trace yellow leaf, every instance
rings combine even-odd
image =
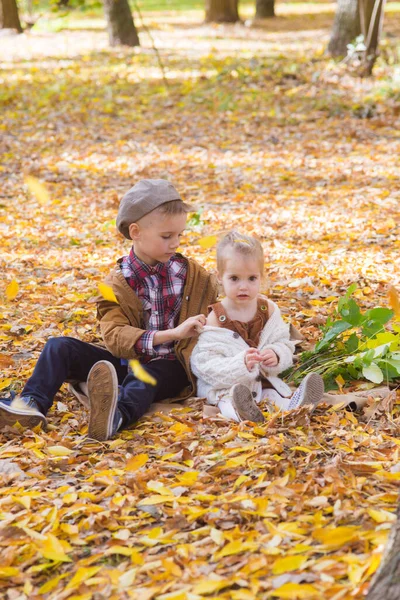
[[[341,526],[336,528],[331,528],[329,527],[315,530],[312,535],[318,541],[324,545],[328,547],[338,547],[343,545],[351,541],[358,539],[358,526]]]
[[[25,184],[28,186],[29,191],[33,194],[40,204],[45,205],[50,202],[50,197],[48,192],[46,188],[36,177],[30,176],[26,176],[24,179]]]
[[[44,557],[54,561],[71,562],[71,559],[65,554],[64,549],[60,541],[57,537],[50,533],[47,535],[45,540],[41,540],[37,542],[37,546],[39,551]]]
[[[100,566],[93,567],[88,567],[90,568],[80,567],[71,580],[67,585],[65,589],[71,589],[79,586],[83,582],[92,577],[103,567]]]
[[[137,359],[133,359],[129,361],[129,365],[132,370],[135,377],[140,380],[151,385],[155,386],[157,382],[155,378],[147,372]]]
[[[157,481],[152,480],[147,483],[147,487],[149,491],[153,491],[156,492],[161,495],[166,496],[171,496],[172,494],[171,490],[163,485],[162,483]]]
[[[381,523],[392,522],[396,521],[396,516],[395,514],[385,510],[367,509],[368,514],[378,523]]]
[[[66,504],[73,504],[78,499],[78,495],[75,491],[74,493],[65,494],[62,498],[63,503]]]
[[[236,489],[242,485],[242,483],[249,481],[250,477],[246,475],[240,475],[236,480],[234,483],[233,488],[234,489]]]
[[[175,577],[179,577],[182,576],[182,571],[180,567],[171,559],[163,559],[162,561],[162,565],[166,572],[166,575],[171,575]]]
[[[0,578],[4,578],[13,577],[19,575],[19,571],[17,568],[13,567],[0,567]]]
[[[129,587],[133,584],[136,577],[137,569],[138,568],[132,568],[124,573],[124,574],[120,576],[119,581],[119,582],[122,587]]]
[[[307,559],[305,556],[299,555],[294,556],[287,556],[280,558],[276,559],[273,565],[272,570],[273,575],[279,575],[288,572],[296,570],[302,566]]]
[[[28,510],[30,509],[31,503],[31,497],[27,496],[21,496],[19,497],[13,496],[13,500],[16,502],[20,503],[23,506]]]
[[[148,506],[157,504],[161,504],[165,502],[169,502],[178,499],[174,496],[150,495],[137,503],[137,506]]]
[[[226,467],[229,468],[234,468],[245,465],[247,460],[254,454],[251,453],[249,454],[243,455],[229,459],[226,462]]]
[[[212,247],[217,243],[218,239],[215,235],[211,235],[213,236],[207,236],[202,238],[198,240],[198,244],[204,249],[208,249]]]
[[[345,381],[341,375],[339,374],[335,379],[335,380],[338,385],[340,393],[341,392],[344,384],[345,384]]]
[[[177,475],[177,478],[180,484],[189,486],[193,484],[197,481],[199,473],[198,471],[188,471],[181,474]]]
[[[174,425],[169,428],[169,431],[175,432],[178,436],[183,435],[181,434],[189,433],[193,432],[193,429],[185,424],[184,423],[176,422]],[[184,464],[188,464],[186,460]]]
[[[295,450],[304,452],[308,453],[312,453],[314,450],[307,447],[301,446],[293,446],[295,447],[291,447],[290,450]]]
[[[204,595],[213,593],[218,591],[225,587],[232,585],[233,581],[221,580],[214,580],[210,579],[208,580],[201,581],[194,586],[193,590],[193,594]]]
[[[186,592],[178,591],[174,591],[176,592],[172,592],[160,595],[157,596],[157,600],[187,600],[187,594]]]
[[[29,598],[31,595],[33,590],[33,586],[30,580],[27,580],[24,585],[23,590],[24,594]]]
[[[46,448],[49,455],[56,456],[67,456],[74,452],[73,451],[73,450],[63,446],[51,446]]]
[[[112,288],[108,285],[104,283],[99,283],[98,286],[99,291],[101,295],[102,295],[104,299],[118,304],[118,301],[116,297]]]
[[[272,596],[284,599],[291,600],[310,600],[315,597],[321,598],[321,594],[315,587],[310,584],[305,584],[287,583],[279,588],[273,591]]]
[[[1,380],[0,385],[0,390],[7,388],[12,383],[12,379],[10,378],[6,378],[8,379]]]
[[[126,556],[131,556],[133,552],[137,551],[132,548],[124,546],[120,546],[116,545],[111,547],[107,549],[104,553],[106,555],[116,554]]]
[[[60,525],[60,530],[69,535],[77,535],[79,532],[79,528],[77,525],[73,525],[68,523],[64,523]]]
[[[130,472],[135,471],[142,467],[148,461],[149,457],[147,454],[137,454],[128,460],[126,464],[125,470]]]
[[[396,317],[400,317],[400,299],[397,291],[395,287],[393,286],[389,286],[388,296],[389,298],[389,305],[395,313]]]
[[[16,280],[12,280],[10,284],[7,287],[5,293],[6,293],[6,297],[8,301],[11,301],[15,299],[18,293],[19,289],[19,285],[17,281]]]
[[[44,583],[38,590],[39,594],[45,594],[51,591],[56,588],[59,582],[59,581],[63,579],[69,575],[68,573],[64,573],[53,578]]]
[[[251,542],[243,542],[240,540],[237,540],[230,542],[219,551],[215,554],[215,559],[219,559],[223,557],[232,555],[240,553],[249,550],[253,550],[257,548],[258,544]]]

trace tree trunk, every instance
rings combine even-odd
[[[262,19],[275,17],[275,12],[274,8],[275,0],[256,0],[256,10],[255,19]]]
[[[206,14],[205,18],[206,22],[231,22],[231,23],[239,21],[238,6],[238,0],[206,0]]]
[[[328,48],[328,52],[333,56],[347,56],[347,45],[354,41],[355,38],[361,34],[360,17],[359,15],[358,0],[338,0],[334,23]]]
[[[107,27],[109,38],[109,42],[111,46],[123,45],[132,46],[139,46],[140,44],[137,32],[134,23],[131,11],[127,0],[104,0],[105,15],[107,22]]]
[[[0,0],[0,28],[7,29],[15,29],[18,33],[22,33],[22,29],[19,17],[17,4],[15,0]]]
[[[383,24],[384,9],[386,0],[359,0],[361,30],[364,37],[364,43],[366,47],[363,64],[364,70],[364,75],[371,75],[374,64],[378,55],[378,47]]]
[[[397,510],[397,522],[393,525],[391,533],[384,552],[380,566],[372,580],[366,599],[367,600],[398,600],[400,597],[400,503]]]

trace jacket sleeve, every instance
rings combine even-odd
[[[264,367],[260,365],[261,374],[265,377],[272,376],[276,376],[280,373],[291,367],[293,363],[293,356],[295,349],[295,344],[290,338],[290,332],[289,325],[284,322],[281,316],[279,316],[278,322],[272,333],[266,343],[261,344],[261,350],[267,349],[271,349],[277,354],[279,361],[275,367]]]
[[[107,348],[115,357],[119,358],[128,359],[139,358],[135,348],[135,344],[145,331],[138,327],[132,326],[128,318],[119,304],[101,298],[97,298],[97,317],[100,323],[100,329],[102,337]]]
[[[248,348],[239,351],[233,356],[228,355],[227,351],[228,347],[226,343],[216,342],[210,339],[210,332],[205,332],[200,335],[191,357],[191,367],[194,374],[200,379],[217,389],[221,389],[229,387],[237,383],[245,383],[255,379],[259,372],[258,368],[249,372],[244,361],[245,355]]]

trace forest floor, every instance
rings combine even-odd
[[[139,26],[141,49],[109,49],[105,32],[97,27],[31,31],[20,36],[2,36],[0,52],[0,224],[1,240],[0,391],[20,390],[49,336],[71,335],[91,342],[99,339],[93,302],[98,283],[130,246],[116,233],[115,218],[120,196],[140,178],[168,178],[196,209],[182,243],[182,252],[214,270],[214,248],[205,248],[198,240],[235,228],[261,237],[266,254],[268,280],[264,289],[311,343],[321,336],[317,325],[326,319],[351,283],[358,283],[356,298],[363,308],[387,304],[388,284],[400,287],[400,166],[400,69],[396,38],[400,31],[400,16],[389,3],[382,52],[372,79],[362,79],[324,54],[333,18],[333,5],[324,4],[308,13],[282,8],[281,16],[260,28],[201,24],[201,13],[144,13],[163,66],[162,71],[147,31]],[[57,396],[46,432],[14,429],[1,432],[0,545],[0,594],[9,600],[45,598],[76,600],[123,599],[198,600],[202,597],[238,600],[277,598],[347,600],[363,597],[379,561],[394,515],[398,493],[400,395],[389,412],[373,418],[323,406],[311,416],[303,409],[290,414],[268,416],[264,426],[202,418],[201,401],[167,412],[155,412],[105,444],[87,440],[87,413],[63,388]],[[32,195],[23,179],[29,174],[45,184],[48,194]]]

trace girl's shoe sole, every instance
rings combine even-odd
[[[249,389],[244,384],[236,384],[232,389],[232,403],[237,413],[241,420],[248,420],[254,422],[265,422],[265,419],[261,411],[256,404]]]

